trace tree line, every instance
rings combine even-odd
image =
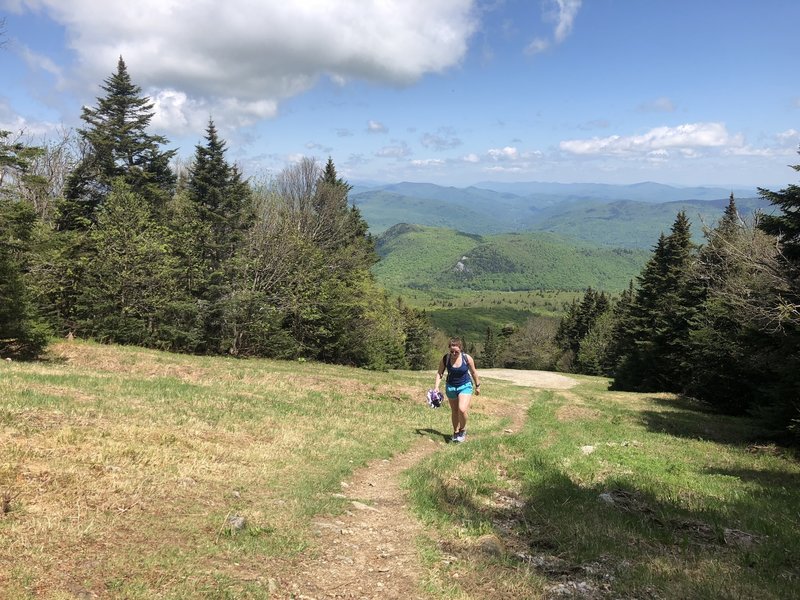
[[[553,338],[554,350],[565,370],[611,377],[613,389],[647,392],[675,392],[700,401],[715,411],[734,415],[753,414],[781,435],[800,440],[800,208],[800,187],[793,185],[776,192],[760,188],[759,193],[779,209],[775,215],[757,215],[747,222],[739,216],[733,194],[719,223],[704,230],[705,241],[700,247],[691,241],[689,222],[684,212],[678,213],[669,234],[660,236],[648,262],[628,290],[612,301],[605,294],[590,289],[569,307]]]
[[[166,149],[168,139],[148,132],[154,105],[132,80],[121,56],[115,72],[105,80],[95,106],[83,108],[77,139],[43,147],[27,145],[0,131],[0,356],[36,357],[52,335],[69,335],[180,352],[316,360],[376,368],[423,368],[430,361],[431,329],[424,314],[387,295],[376,283],[369,269],[378,260],[373,239],[357,208],[348,202],[349,185],[339,176],[331,158],[324,166],[306,158],[266,181],[245,180],[239,169],[226,158],[227,148],[211,118],[189,165],[175,166],[175,150]]]

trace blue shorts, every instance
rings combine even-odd
[[[471,380],[465,383],[458,386],[453,386],[447,383],[445,387],[446,396],[450,399],[457,399],[460,394],[473,394],[473,386]]]

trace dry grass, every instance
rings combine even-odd
[[[269,597],[269,587],[279,585],[283,567],[308,545],[307,528],[310,514],[341,509],[331,494],[345,475],[370,459],[401,451],[415,439],[414,428],[433,428],[442,417],[423,406],[422,395],[429,384],[427,375],[407,373],[390,375],[322,365],[178,356],[138,349],[69,342],[54,344],[47,362],[2,364],[0,383],[0,499],[5,499],[0,526],[0,598],[151,597]],[[246,517],[245,530],[232,535],[224,523],[232,513]]]

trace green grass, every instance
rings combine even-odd
[[[373,459],[392,457],[420,439],[420,430],[439,443],[449,424],[447,412],[426,409],[421,395],[431,384],[432,373],[381,373],[323,364],[185,356],[75,341],[54,344],[45,362],[0,364],[0,497],[9,501],[0,517],[0,597],[5,599],[97,597],[116,598],[270,598],[270,580],[284,582],[315,549],[309,525],[313,516],[345,511],[347,501],[334,494],[353,471]],[[470,420],[468,444],[444,446],[406,475],[411,504],[427,528],[415,547],[425,568],[420,578],[424,593],[431,598],[540,598],[555,595],[554,586],[583,582],[611,597],[710,598],[791,598],[800,584],[800,542],[796,535],[800,505],[800,464],[790,452],[756,443],[760,435],[749,420],[712,415],[671,396],[608,392],[605,379],[578,376],[581,385],[566,392],[538,391],[488,379]],[[247,529],[234,535],[225,530],[225,518],[235,513],[247,518]],[[482,536],[495,536],[506,550],[490,555],[480,550]],[[528,410],[526,426],[507,434],[514,408]],[[614,505],[599,499],[611,493]]]
[[[542,590],[569,581],[587,581],[595,589],[616,597],[710,598],[792,598],[800,584],[800,542],[796,534],[800,512],[800,466],[796,458],[777,449],[751,446],[759,434],[747,420],[708,414],[668,396],[609,393],[602,379],[582,378],[583,385],[566,393],[540,392],[532,400],[526,428],[517,435],[485,437],[459,449],[458,453],[438,454],[409,474],[408,482],[418,514],[445,538],[438,546],[460,559],[443,568],[441,561],[429,561],[432,580],[452,581],[452,572],[471,573],[459,579],[459,597],[480,597],[501,582],[518,597],[538,597]],[[509,550],[503,558],[475,555],[475,539],[492,531],[505,539]],[[614,504],[603,501],[600,494],[610,494]]]
[[[309,363],[194,357],[75,341],[55,344],[48,360],[35,363],[0,363],[0,497],[10,499],[8,514],[0,514],[0,565],[15,565],[15,569],[0,568],[0,598],[69,598],[68,591],[118,598],[263,598],[268,578],[281,571],[309,547],[309,517],[343,510],[345,501],[332,495],[353,470],[376,458],[389,457],[409,447],[419,436],[415,430],[436,428],[442,417],[425,407],[423,392],[433,382],[430,373],[383,373]],[[245,534],[230,536],[222,530],[227,515],[235,512],[248,518]]]

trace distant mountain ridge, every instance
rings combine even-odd
[[[440,186],[428,183],[405,182],[369,188],[354,186],[349,199],[358,207],[374,234],[379,234],[400,222],[435,227],[443,227],[480,235],[532,231],[546,231],[598,245],[632,248],[651,248],[661,232],[668,231],[679,210],[685,210],[694,227],[694,235],[700,242],[703,224],[713,225],[722,214],[732,192],[744,217],[756,210],[770,211],[770,205],[755,194],[755,190],[740,188],[702,187],[680,188],[649,182],[631,185],[485,182],[479,186],[461,188]]]
[[[737,197],[756,197],[757,188],[737,187],[701,186],[680,187],[652,182],[643,182],[632,184],[610,184],[580,183],[566,184],[562,183],[530,182],[508,183],[487,181],[475,184],[476,187],[523,196],[535,194],[546,194],[609,200],[627,200],[656,203],[691,200],[716,200],[729,197],[732,192]]]

